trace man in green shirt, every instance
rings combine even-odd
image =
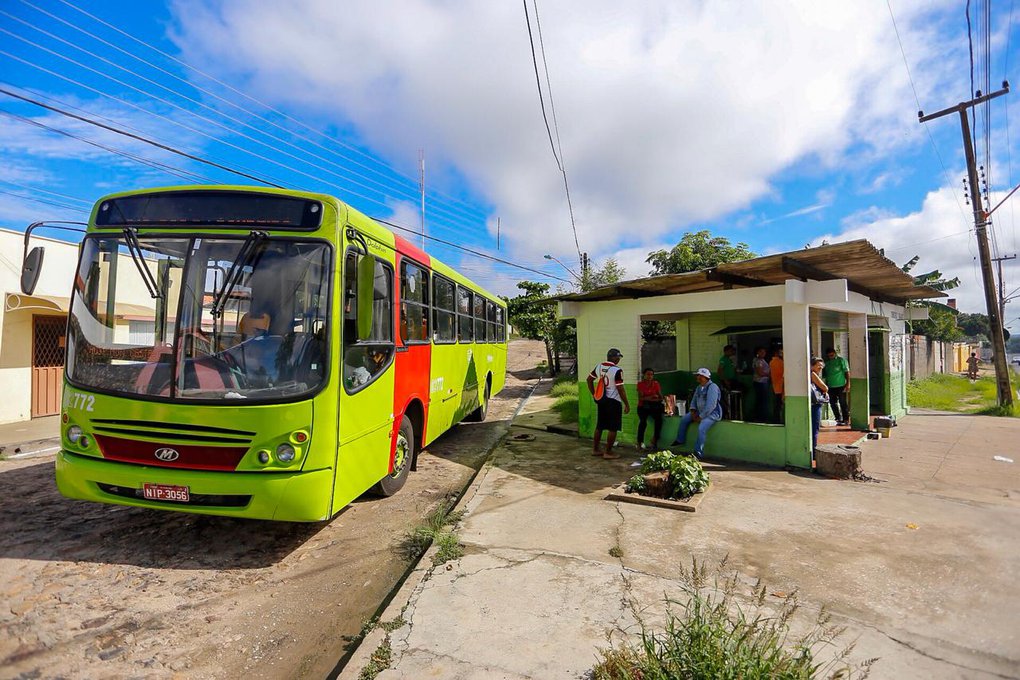
[[[724,388],[729,389],[739,389],[736,379],[737,375],[735,360],[736,354],[736,348],[729,344],[724,346],[723,351],[723,355],[719,360],[717,374],[721,381]]]
[[[850,385],[849,381],[850,373],[848,364],[845,358],[836,355],[835,349],[830,347],[826,351],[825,365],[823,371],[823,380],[829,388],[830,405],[838,425],[847,425],[849,421],[849,412],[847,402],[847,395],[850,391]]]

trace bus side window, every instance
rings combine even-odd
[[[472,292],[460,286],[457,287],[458,299],[458,340],[463,343],[468,343],[473,342],[474,337],[473,332],[472,306]]]
[[[372,316],[371,331],[367,339],[358,340],[358,290],[357,269],[360,260],[363,256],[350,252],[346,256],[344,277],[343,380],[348,393],[360,390],[385,371],[390,364],[394,353],[393,324],[393,269],[376,259],[374,265]]]
[[[404,261],[401,266],[401,290],[400,329],[401,339],[404,344],[424,342],[429,342],[429,296],[428,273],[420,267],[408,261]]]
[[[456,289],[454,283],[435,274],[433,279],[434,341],[439,344],[455,343],[457,339],[456,320]]]

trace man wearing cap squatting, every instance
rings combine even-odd
[[[684,446],[688,427],[693,422],[698,424],[698,433],[693,454],[700,460],[703,456],[705,441],[708,431],[722,417],[721,392],[720,387],[711,381],[711,374],[708,368],[699,368],[695,377],[699,384],[694,393],[688,412],[681,420],[675,445]]]

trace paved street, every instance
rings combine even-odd
[[[596,663],[597,650],[639,634],[641,621],[654,629],[662,625],[664,596],[683,598],[677,571],[697,559],[715,565],[726,556],[746,599],[760,577],[768,586],[767,606],[774,606],[796,589],[802,607],[792,623],[795,632],[804,632],[824,606],[847,631],[842,641],[858,641],[851,660],[878,657],[871,678],[1010,678],[1020,676],[1020,565],[1015,557],[1020,553],[1020,420],[921,412],[903,419],[889,439],[864,443],[864,468],[877,482],[834,481],[806,473],[732,465],[711,467],[712,486],[694,514],[602,500],[611,486],[633,475],[634,451],[615,462],[592,458],[586,443],[517,426],[466,495],[467,515],[460,528],[467,554],[447,567],[431,570],[426,559],[381,618],[407,621],[388,635],[394,663],[378,679],[435,677],[450,678],[580,678]],[[380,630],[370,635],[342,677],[352,679],[387,634]],[[835,652],[821,649],[822,661]]]
[[[541,342],[511,342],[507,388],[493,400],[486,423],[460,425],[429,447],[402,492],[389,499],[363,498],[328,523],[308,525],[249,521],[154,511],[65,500],[53,485],[53,455],[0,462],[0,611],[0,677],[194,677],[233,678],[326,677],[340,660],[351,637],[357,635],[409,567],[396,548],[404,532],[451,492],[460,492],[508,426],[510,416],[537,380],[536,366],[545,356]]]

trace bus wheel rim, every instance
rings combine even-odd
[[[409,446],[409,443],[402,433],[398,434],[395,451],[393,471],[390,476],[394,477],[399,476],[407,462]]]

